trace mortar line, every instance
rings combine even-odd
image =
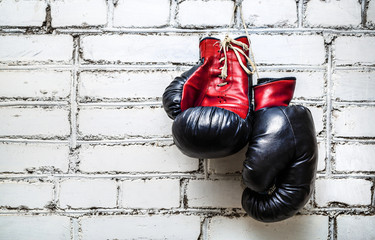
[[[20,138],[18,139],[4,138],[0,138],[0,142],[7,143],[26,143],[24,144],[33,143],[51,144],[69,144],[69,141],[67,140],[53,140],[35,139],[24,139]]]
[[[79,231],[80,227],[79,219],[75,217],[74,217],[72,218],[71,219],[71,234],[72,240],[78,240],[80,239],[79,235]]]
[[[79,70],[90,71],[99,71],[103,70],[110,71],[146,71],[150,72],[155,71],[185,71],[189,69],[197,63],[191,62],[177,63],[177,64],[158,62],[159,63],[140,62],[135,64],[123,62],[122,64],[114,64],[110,62],[106,63],[100,63],[96,64],[88,63],[79,63]],[[257,69],[260,71],[277,71],[281,70],[308,71],[323,71],[327,69],[324,66],[318,65],[301,65],[291,64],[285,65],[275,64],[271,65],[259,64]],[[18,66],[13,65],[11,66],[0,66],[0,71],[15,70],[46,70],[62,71],[71,70],[72,66],[71,64],[65,65],[58,65],[52,64],[50,65],[41,63],[39,64],[23,66],[22,65]],[[375,66],[339,66],[340,70],[375,70]]]
[[[176,21],[178,10],[178,4],[176,0],[170,0],[170,4],[169,21],[169,26],[172,28],[176,28],[178,25]]]
[[[373,182],[372,191],[373,191],[372,195],[372,199],[371,204],[374,209],[375,207],[375,177],[373,177],[372,182]]]
[[[147,102],[97,102],[83,103],[85,102],[78,103],[79,106],[86,107],[126,107],[147,106],[160,107],[162,106],[162,102],[160,101],[149,102],[145,101]]]
[[[190,215],[193,214],[208,214],[207,217],[212,217],[212,214],[217,214],[221,216],[232,216],[238,217],[238,214],[248,217],[245,211],[240,208],[236,208],[236,210],[234,213],[233,208],[184,208],[162,209],[155,208],[151,209],[146,209],[124,208],[120,209],[114,208],[107,208],[89,209],[57,209],[54,213],[58,215],[67,216],[88,215],[86,214],[95,215],[99,213],[109,214],[112,215],[118,213],[124,214],[139,215],[149,215],[150,213],[155,214],[166,215],[170,214],[171,215],[185,213]],[[321,215],[322,213],[329,214],[333,214],[337,213],[342,214],[350,214],[354,216],[359,215],[366,215],[372,209],[368,207],[356,207],[340,208],[334,207],[332,208],[316,208],[308,210],[309,211],[301,210],[299,213],[300,216],[311,216],[311,214],[317,215]],[[43,214],[50,215],[52,211],[44,209],[30,209],[26,210],[14,209],[3,209],[0,211],[0,215],[9,215],[14,214],[19,215],[20,213],[24,215],[28,214],[32,215],[39,214],[37,215]],[[223,210],[227,213],[223,215]]]
[[[298,16],[298,28],[301,29],[303,28],[303,21],[304,13],[303,15],[304,9],[304,0],[299,0],[298,3],[297,8],[298,8],[297,12]]]
[[[362,27],[366,27],[367,17],[366,6],[367,8],[367,0],[362,0],[361,3],[361,23]]]
[[[169,142],[173,143],[173,138],[171,137],[166,137],[164,138],[136,138],[132,139],[132,138],[127,139],[115,140],[106,139],[100,140],[77,140],[77,144],[81,145],[86,144],[90,144],[94,145],[99,144],[121,144],[140,143],[146,143],[165,142]]]
[[[105,34],[109,33],[130,34],[222,34],[228,31],[227,27],[217,28],[195,29],[173,27],[155,28],[128,28],[121,27],[117,28],[111,28],[83,29],[79,28],[61,29],[54,30],[58,33],[81,34]],[[251,28],[247,30],[250,34],[277,33],[283,33],[287,34],[294,33],[306,33],[319,34],[325,32],[325,33],[340,34],[363,33],[374,34],[374,31],[370,29],[345,29],[323,28]],[[231,29],[232,34],[243,34],[246,32],[241,29]],[[14,31],[19,31],[24,29],[14,29]]]
[[[210,219],[206,217],[204,217],[201,227],[201,240],[208,240],[208,228]]]
[[[117,197],[116,206],[117,208],[121,208],[123,205],[123,189],[122,184],[123,186],[123,181],[119,180],[121,181],[117,181]]]
[[[329,240],[334,240],[338,239],[335,237],[337,236],[336,229],[336,217],[334,216],[329,216],[329,221],[328,219],[329,223],[328,225],[329,227]]]
[[[331,93],[332,87],[332,44],[328,44],[328,53],[327,74],[327,83],[326,102],[327,106],[326,107],[326,156],[326,176],[330,176],[332,172],[331,157],[332,157],[331,150],[332,146],[331,127],[332,121],[331,123],[332,111],[332,91]]]
[[[73,60],[72,71],[71,85],[70,98],[70,128],[71,132],[69,145],[70,149],[69,164],[69,168],[68,172],[76,171],[76,162],[77,162],[76,158],[75,151],[77,147],[77,115],[78,111],[77,94],[77,86],[79,66],[79,36],[75,36],[74,39]]]
[[[40,106],[63,106],[61,107],[69,106],[68,102],[66,101],[43,101],[35,100],[27,101],[21,100],[23,101],[10,101],[0,102],[0,107],[5,107],[24,106],[33,106],[31,107]]]
[[[109,0],[105,1],[107,2],[107,27],[109,28],[113,28],[114,14],[114,4],[113,0]]]

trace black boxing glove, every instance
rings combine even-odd
[[[310,111],[305,107],[299,105],[289,106],[295,87],[296,78],[282,78],[278,79],[264,78],[258,80],[258,85],[254,86],[254,99],[255,109],[253,130],[245,160],[242,175],[246,188],[243,193],[242,200],[242,206],[251,217],[262,222],[273,222],[283,220],[292,216],[300,210],[308,201],[313,191],[318,157],[316,135],[313,121]]]
[[[245,69],[247,58],[249,43],[247,37],[241,37],[234,40],[226,37],[224,43],[215,38],[206,38],[200,41],[200,63],[180,76],[175,78],[165,90],[163,97],[163,106],[169,117],[174,120],[172,127],[172,133],[176,146],[187,156],[198,158],[215,158],[224,157],[233,154],[241,149],[247,144],[251,131],[251,97],[250,93],[251,87],[251,79]]]

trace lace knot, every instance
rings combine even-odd
[[[220,42],[220,51],[223,51],[224,57],[220,59],[220,62],[224,61],[223,67],[221,69],[221,74],[218,76],[222,79],[225,80],[228,75],[227,70],[228,72],[228,64],[227,53],[229,50],[233,50],[238,61],[243,70],[248,74],[253,74],[254,71],[251,71],[243,62],[241,58],[241,55],[245,57],[245,59],[249,62],[253,69],[255,69],[255,66],[251,59],[247,56],[246,51],[248,51],[250,47],[246,44],[240,41],[235,40],[226,35],[224,39]],[[238,46],[233,46],[236,45]]]

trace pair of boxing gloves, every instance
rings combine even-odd
[[[289,105],[293,95],[296,81],[295,77],[279,78],[260,78],[253,88],[251,77],[244,69],[243,63],[247,61],[244,54],[237,54],[241,51],[247,55],[249,43],[247,37],[239,37],[224,47],[217,38],[205,38],[200,41],[200,60],[199,64],[175,78],[165,90],[163,97],[163,106],[169,117],[173,119],[172,133],[175,144],[186,155],[196,158],[213,158],[224,157],[235,153],[248,144],[248,148],[242,170],[243,180],[246,187],[242,196],[242,206],[251,217],[264,222],[273,222],[283,220],[292,216],[300,210],[307,202],[312,194],[315,177],[317,161],[317,143],[313,120],[310,112],[306,107],[298,105]],[[226,76],[223,77],[223,63],[226,62]],[[252,99],[252,92],[254,92],[254,110],[251,103]]]

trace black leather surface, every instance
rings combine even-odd
[[[172,127],[172,132],[176,146],[187,156],[198,158],[217,158],[227,156],[235,153],[243,148],[247,144],[252,127],[249,118],[243,119],[236,114],[228,110],[216,107],[193,107],[183,112],[176,117]]]
[[[252,115],[252,107],[249,108],[249,113],[244,120],[236,114],[226,109],[215,107],[196,107],[190,108],[182,112],[181,109],[181,101],[184,84],[187,80],[199,67],[203,63],[204,59],[202,59],[201,63],[197,65],[185,72],[180,76],[175,78],[166,89],[163,95],[163,107],[170,118],[174,120],[172,127],[172,134],[176,145],[185,155],[196,158],[218,158],[228,156],[235,153],[244,147],[248,143],[249,137],[252,127],[251,119]],[[250,87],[251,90],[251,81],[249,81]],[[251,93],[248,98],[251,99]]]
[[[242,200],[242,206],[250,216],[260,221],[267,222],[273,222],[283,220],[292,216],[300,210],[308,201],[313,191],[317,164],[317,148],[316,135],[313,120],[310,112],[307,108],[298,105],[296,106],[265,108],[254,113],[254,125],[243,170],[243,178],[244,182],[247,187],[243,193]]]
[[[175,119],[177,115],[181,113],[181,102],[183,89],[184,85],[189,77],[203,64],[204,60],[205,59],[202,59],[199,64],[196,65],[176,78],[168,85],[163,94],[162,101],[164,109],[169,117],[172,119]]]

